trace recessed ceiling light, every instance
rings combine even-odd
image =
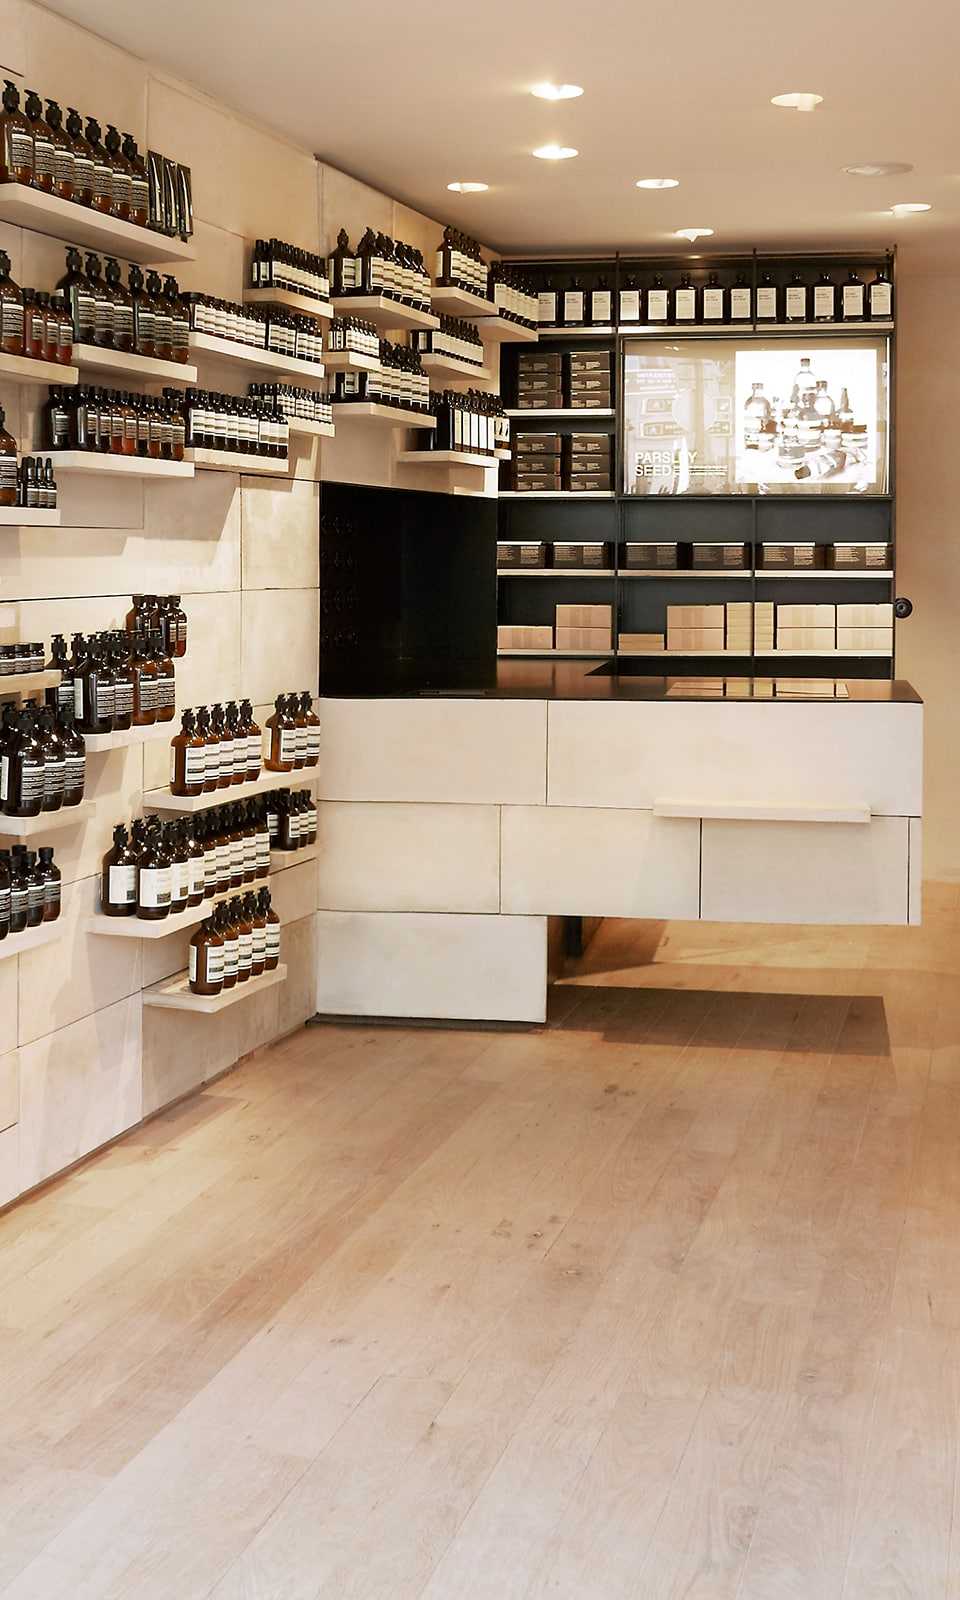
[[[900,203],[896,204],[891,207],[891,213],[896,217],[902,217],[910,214],[928,211],[931,209],[931,205],[927,203],[913,202],[908,203]]]
[[[852,175],[873,178],[904,174],[913,170],[912,164],[900,162],[878,162],[844,166],[841,170],[846,173]]]
[[[676,235],[686,239],[691,243],[695,243],[699,237],[713,236],[714,229],[706,227],[689,227],[676,230]]]
[[[807,92],[793,92],[772,97],[771,104],[780,107],[793,109],[806,112],[812,112],[823,100],[822,96]]]
[[[531,93],[538,98],[553,101],[576,98],[582,96],[584,92],[583,88],[577,84],[565,83],[558,85],[547,82],[543,82],[536,85],[531,89]]]
[[[667,189],[679,186],[679,181],[674,178],[647,178],[636,181],[636,186],[639,188],[655,190]]]
[[[483,192],[489,190],[489,185],[482,182],[475,182],[461,181],[451,183],[447,185],[449,191],[462,194]]]
[[[571,147],[561,147],[553,143],[537,149],[532,152],[535,157],[544,160],[557,161],[569,159],[578,156],[579,151]]]

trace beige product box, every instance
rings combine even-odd
[[[685,651],[692,653],[706,652],[722,654],[725,649],[725,636],[723,628],[687,628],[672,626],[668,623],[666,645],[668,650]]]
[[[740,651],[749,651],[752,644],[752,602],[728,602],[726,606],[726,645],[729,650]]]
[[[776,649],[784,651],[822,651],[830,654],[836,647],[836,632],[835,628],[817,627],[793,627],[783,628],[778,624],[776,635]]]
[[[884,628],[889,629],[893,627],[893,607],[891,603],[879,603],[875,604],[838,604],[837,609],[837,627],[850,627],[864,629]]]
[[[678,604],[667,606],[667,621],[668,631],[671,626],[682,628],[708,628],[724,630],[725,624],[725,607],[721,604],[694,605]]]
[[[610,628],[564,627],[558,625],[556,629],[556,648],[570,650],[595,650],[603,652],[612,649],[612,634]]]
[[[620,633],[618,637],[618,649],[622,652],[653,653],[662,652],[665,647],[665,636],[661,633]]]
[[[754,646],[756,650],[772,649],[774,645],[774,602],[756,601],[754,608]]]
[[[837,606],[827,604],[792,604],[782,603],[777,605],[776,615],[777,627],[800,628],[834,628],[837,622]]]
[[[558,626],[589,627],[595,628],[604,627],[612,629],[613,621],[613,609],[612,605],[594,604],[556,604],[556,622]]]
[[[869,652],[879,652],[890,653],[893,648],[893,627],[887,628],[843,627],[838,625],[837,634],[837,648],[841,650],[861,650]]]
[[[519,649],[540,650],[553,648],[553,628],[546,626],[499,625],[498,630],[498,649]]]

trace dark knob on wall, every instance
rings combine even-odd
[[[894,614],[897,619],[905,619],[911,617],[913,610],[913,606],[911,601],[905,597],[897,597],[894,602]]]

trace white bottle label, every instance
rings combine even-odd
[[[202,896],[205,888],[205,858],[199,856],[195,857],[191,855],[188,864],[188,892],[190,897]]]
[[[251,966],[253,951],[252,929],[247,932],[241,931],[239,935],[239,947],[238,960],[239,970],[249,972]]]
[[[137,883],[137,869],[135,865],[112,865],[108,872],[108,887],[109,901],[111,905],[132,905],[136,903]]]
[[[683,287],[676,290],[675,299],[675,312],[677,321],[694,321],[696,314],[696,289]]]
[[[253,925],[253,965],[262,966],[266,958],[267,944],[267,931],[265,925]]]
[[[583,322],[584,314],[584,292],[579,290],[573,291],[567,290],[563,294],[564,322],[567,324]]]
[[[279,957],[280,941],[280,927],[279,923],[272,923],[268,922],[266,929],[266,942],[267,958]]]
[[[9,773],[9,758],[5,753],[0,760],[0,802],[5,803],[8,797]]]
[[[538,319],[541,325],[553,326],[556,322],[557,299],[556,291],[541,291],[538,297]]]
[[[640,289],[625,289],[620,291],[620,322],[640,322]]]
[[[279,751],[280,762],[291,762],[295,759],[297,747],[297,730],[293,728],[285,728],[280,730]]]
[[[892,285],[884,281],[875,281],[870,288],[870,310],[873,317],[879,319],[890,319],[892,312]]]
[[[648,291],[647,300],[647,318],[649,322],[665,321],[667,317],[668,305],[668,290],[659,288],[655,288]]]
[[[835,312],[835,291],[833,285],[814,285],[814,314],[816,319],[833,319]]]
[[[805,286],[787,286],[785,299],[786,303],[786,315],[788,320],[805,320],[807,298]]]
[[[171,900],[171,868],[163,867],[138,869],[138,888],[139,904],[146,908],[157,908],[165,905],[169,907]]]
[[[842,308],[844,318],[853,319],[862,318],[864,313],[865,290],[862,284],[843,285],[842,294]]]
[[[751,289],[746,286],[733,286],[730,292],[730,303],[731,319],[736,320],[749,320],[751,315]]]
[[[756,313],[758,320],[776,320],[777,312],[777,291],[775,285],[758,286],[756,301],[757,308]]]
[[[607,290],[594,290],[591,299],[591,319],[594,325],[605,325],[610,323],[612,315],[612,305],[611,292]]]
[[[723,308],[724,292],[722,288],[708,286],[703,289],[703,321],[721,320],[723,316]]]

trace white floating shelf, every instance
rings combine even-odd
[[[180,815],[193,813],[234,800],[242,800],[275,790],[309,788],[316,782],[319,769],[315,766],[288,773],[265,771],[255,780],[190,797],[173,795],[168,788],[145,791],[141,797],[144,810]]]
[[[509,448],[503,448],[494,450],[494,459],[497,461],[511,461],[513,458],[513,451]]]
[[[332,350],[325,353],[325,367],[328,374],[344,371],[381,371],[380,357],[352,350]]]
[[[67,386],[75,385],[79,380],[79,371],[76,363],[76,351],[78,347],[74,347],[74,364],[63,364],[0,353],[0,381],[21,384],[59,384]]]
[[[109,375],[192,385],[197,382],[197,369],[192,365],[156,359],[131,352],[121,352],[87,344],[77,344],[73,350],[74,360],[80,369]],[[51,378],[50,382],[65,381]],[[61,367],[60,371],[70,370]]]
[[[238,473],[250,476],[288,476],[290,471],[289,459],[284,460],[240,452],[216,450],[201,448],[187,448],[185,452],[185,461],[198,469]]]
[[[865,579],[890,580],[894,575],[892,569],[855,569],[847,571],[839,571],[832,569],[816,569],[807,571],[794,569],[775,570],[769,569],[756,569],[756,579],[779,581],[783,579],[792,580],[826,579],[845,581],[852,579],[860,580]]]
[[[693,657],[722,658],[733,660],[748,660],[753,658],[754,653],[748,650],[740,651],[729,650],[723,647],[705,650],[691,649],[682,650],[670,649],[650,649],[640,650],[627,647],[619,650],[619,654],[629,656],[671,659],[684,659]],[[758,650],[757,656],[765,653]]]
[[[7,674],[0,676],[0,699],[21,698],[40,692],[59,684],[61,677],[61,671],[44,669],[32,672]]]
[[[838,334],[865,335],[892,332],[894,325],[893,321],[861,322],[847,322],[837,321],[814,323],[786,323],[746,320],[736,323],[714,322],[674,324],[665,321],[653,324],[620,324],[620,333],[629,336],[678,338],[712,336],[754,338],[758,335],[807,335],[834,336]]]
[[[539,327],[539,338],[570,338],[579,339],[584,337],[593,338],[612,338],[617,330],[613,325],[596,326],[577,326],[565,327],[557,326]]]
[[[276,287],[246,289],[243,294],[243,303],[262,306],[280,306],[301,312],[322,320],[331,320],[334,314],[332,304],[327,300],[317,299],[311,296]]]
[[[370,425],[394,428],[406,427],[435,430],[436,418],[422,412],[408,411],[371,401],[334,402],[332,408],[335,422],[356,420]]]
[[[431,304],[436,311],[463,319],[473,316],[483,318],[499,316],[498,309],[493,300],[481,292],[468,290],[453,286],[442,286],[434,284],[431,295]]]
[[[123,477],[188,479],[194,476],[193,464],[186,461],[157,460],[153,458],[100,453],[92,451],[59,450],[47,452],[54,465],[55,474],[86,473]],[[45,513],[59,518],[60,513]]]
[[[299,849],[286,851],[270,850],[270,869],[271,875],[282,870],[316,860],[320,853],[320,846],[317,842]]]
[[[171,740],[177,731],[177,722],[172,719],[165,722],[139,726],[132,726],[128,729],[99,734],[83,734],[87,754],[97,754],[134,746],[160,739]]]
[[[143,263],[189,262],[197,259],[193,245],[134,224],[110,217],[92,209],[14,182],[0,183],[0,221],[54,237],[81,246],[100,250],[128,261]]]
[[[799,805],[786,802],[690,801],[661,799],[653,801],[652,814],[656,816],[718,820],[786,821],[867,824],[871,821],[870,804],[857,802],[824,803],[817,805]]]
[[[499,498],[526,500],[534,499],[551,500],[611,500],[615,498],[615,491],[585,491],[563,490],[537,491],[523,490],[500,490]]]
[[[753,653],[757,658],[774,659],[808,658],[837,659],[857,659],[866,658],[891,659],[893,652],[892,648],[877,649],[843,650],[827,647],[819,649],[758,649]]]
[[[569,420],[575,421],[596,418],[610,419],[615,416],[614,408],[585,408],[560,408],[556,409],[524,408],[507,409],[505,414],[509,417],[530,421],[539,418]]]
[[[497,578],[574,578],[579,579],[586,578],[614,580],[616,575],[613,569],[515,568],[498,568]]]
[[[0,508],[0,527],[59,527],[61,523],[61,514],[59,510],[43,510],[9,507]],[[51,458],[57,459],[52,451]]]
[[[420,466],[440,466],[448,468],[460,466],[469,467],[494,468],[496,464],[494,456],[478,453],[449,450],[425,450],[400,452],[396,460],[402,464]]]
[[[18,933],[9,933],[0,943],[0,959],[24,954],[30,950],[56,942],[65,936],[67,929],[61,917],[54,921],[41,924]]]
[[[220,904],[242,895],[249,890],[265,886],[263,879],[256,879],[253,884],[245,884],[205,897],[200,905],[184,909],[155,920],[145,919],[136,915],[112,916],[96,913],[86,919],[86,930],[93,935],[155,941],[198,925]]]
[[[710,580],[719,579],[751,580],[752,569],[721,570],[659,569],[620,569],[619,576],[623,578],[699,580],[704,579]]]
[[[142,1002],[144,1006],[196,1012],[208,1014],[217,1012],[285,981],[287,974],[287,967],[281,963],[274,969],[240,983],[216,996],[195,995],[190,991],[187,973],[183,972],[176,977],[151,986],[142,991]]]
[[[483,381],[492,381],[492,373],[490,369],[444,353],[421,352],[420,359],[424,371],[444,376],[473,378]]]
[[[37,816],[24,818],[12,817],[0,814],[0,837],[23,839],[45,834],[50,831],[83,824],[94,814],[95,806],[93,800],[84,800],[76,805],[42,813]]]
[[[590,651],[568,650],[557,650],[551,647],[546,647],[526,649],[498,649],[498,657],[548,657],[558,659],[580,659],[603,660],[613,657],[612,645],[608,650]]]
[[[435,329],[440,327],[439,316],[400,304],[389,297],[381,295],[351,295],[333,299],[334,312],[339,316],[357,316],[386,330],[405,329]]]
[[[523,342],[528,343],[537,342],[539,337],[538,330],[512,321],[501,315],[484,317],[478,324],[478,329],[485,342],[496,343]]]
[[[321,422],[310,419],[288,418],[290,433],[293,437],[301,436],[308,437],[333,437],[335,433],[335,427],[333,422]]]
[[[325,368],[322,362],[307,361],[236,341],[201,332],[191,331],[189,348],[192,355],[199,357],[211,357],[230,362],[261,375],[270,374],[281,377],[294,376],[301,379],[318,381],[323,378]]]

